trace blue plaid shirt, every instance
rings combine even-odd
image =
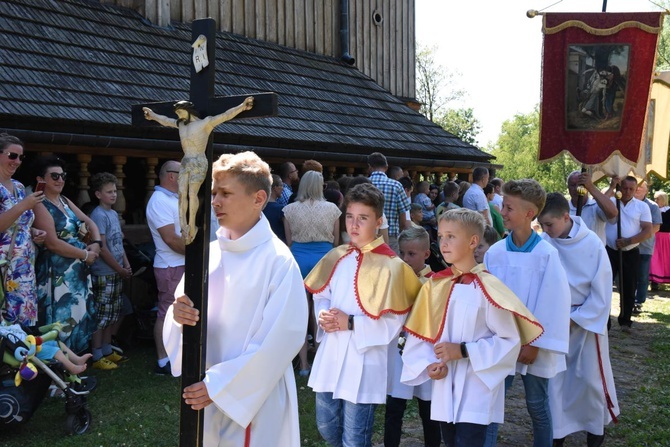
[[[282,206],[283,207],[287,205],[291,196],[293,195],[293,191],[291,187],[285,183],[284,182],[281,196],[277,198],[276,202]]]
[[[370,179],[373,185],[377,187],[382,193],[385,199],[384,204],[384,212],[389,224],[389,236],[398,236],[400,232],[399,223],[399,217],[400,213],[406,213],[410,208],[410,202],[401,183],[393,179],[389,179],[385,173],[380,171],[375,171],[370,175]]]

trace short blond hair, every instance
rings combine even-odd
[[[235,154],[223,154],[213,163],[212,176],[214,180],[223,175],[233,175],[244,186],[247,193],[252,194],[260,190],[266,191],[268,198],[273,181],[269,165],[253,152],[249,151]]]
[[[511,180],[505,183],[504,184],[502,189],[503,195],[508,195],[517,197],[533,205],[536,210],[534,218],[543,210],[546,200],[546,193],[542,186],[534,179],[522,179],[518,180]]]
[[[420,227],[411,227],[401,232],[398,237],[398,245],[411,242],[416,241],[421,243],[422,248],[426,250],[430,249],[430,237],[428,233],[424,228]]]
[[[448,222],[457,222],[463,227],[471,232],[471,234],[476,235],[481,239],[485,231],[487,224],[482,214],[478,212],[465,208],[459,208],[446,211],[439,216],[439,222],[443,221]]]

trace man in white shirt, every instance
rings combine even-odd
[[[577,211],[578,191],[578,186],[583,185],[587,191],[586,195],[582,197],[582,208],[580,216],[588,228],[598,235],[602,242],[606,243],[605,227],[607,223],[615,224],[618,213],[615,203],[610,199],[615,186],[614,180],[611,182],[609,190],[604,194],[592,183],[591,174],[587,172],[574,171],[568,175],[567,181],[568,190],[571,198],[569,202],[571,216],[575,216]]]
[[[490,215],[488,201],[484,192],[483,189],[488,183],[489,175],[488,169],[483,167],[476,167],[473,172],[473,182],[471,186],[464,195],[463,200],[463,207],[479,212],[485,217],[488,225],[492,225],[492,221]]]
[[[155,374],[166,375],[171,374],[169,360],[163,342],[163,326],[167,310],[175,299],[174,292],[185,272],[185,245],[181,235],[178,196],[178,179],[180,167],[180,163],[176,161],[166,161],[159,171],[159,186],[155,186],[155,190],[147,205],[146,213],[147,221],[156,249],[153,266],[158,290],[158,309],[156,322],[154,326],[154,338],[157,352],[158,364],[155,370]]]
[[[649,283],[649,273],[651,258],[653,254],[655,243],[655,235],[659,230],[662,223],[662,216],[658,205],[647,197],[648,189],[647,181],[642,181],[638,186],[635,193],[635,198],[643,202],[649,207],[652,220],[652,228],[651,237],[640,243],[639,247],[640,253],[640,261],[638,267],[638,276],[635,305],[632,313],[639,314],[642,310],[642,306],[647,299],[647,295]]]
[[[623,303],[618,319],[619,324],[623,332],[630,332],[632,312],[634,307],[637,282],[639,258],[639,243],[649,238],[652,233],[651,213],[648,206],[634,197],[637,186],[637,180],[631,176],[627,176],[621,182],[621,191],[622,195],[620,211],[621,231],[621,238],[617,234],[617,224],[608,223],[606,227],[606,246],[614,277],[618,273],[622,275],[623,289],[619,291]],[[619,272],[619,249],[621,250],[622,268]]]

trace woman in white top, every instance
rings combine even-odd
[[[339,243],[339,232],[341,211],[336,205],[325,200],[323,193],[323,178],[321,173],[314,171],[308,171],[301,178],[295,202],[290,204],[283,208],[286,240],[300,268],[303,279],[320,260],[327,253]],[[307,342],[299,353],[300,363],[300,376],[307,376],[310,370],[307,358]],[[310,311],[311,319],[314,313]],[[312,303],[310,298],[310,309]]]

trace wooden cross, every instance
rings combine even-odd
[[[185,282],[185,292],[200,312],[201,320],[195,327],[183,326],[183,336],[181,389],[203,380],[205,372],[206,354],[208,270],[211,202],[211,173],[213,156],[212,133],[207,144],[206,155],[209,166],[205,180],[202,184],[198,195],[200,205],[196,216],[197,234],[193,242],[186,245]],[[194,21],[192,25],[192,40],[195,49],[191,66],[190,100],[200,117],[217,115],[241,104],[245,98],[250,96],[254,98],[253,108],[237,115],[237,119],[273,116],[277,115],[277,94],[268,93],[223,97],[214,97],[215,70],[216,24],[214,20],[209,18]],[[201,446],[203,438],[203,411],[193,411],[182,399],[180,417],[180,446]],[[158,114],[175,117],[174,102],[168,102],[132,105],[132,123],[137,126],[159,126],[158,122],[146,120],[142,107],[148,107]],[[201,35],[206,37],[206,54],[204,47],[195,48],[202,42]]]

